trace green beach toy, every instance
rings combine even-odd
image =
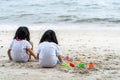
[[[83,68],[85,65],[86,64],[80,63],[78,65],[79,68]]]
[[[64,63],[64,65],[62,65],[69,69],[73,68],[67,63]]]

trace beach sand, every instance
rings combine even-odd
[[[38,62],[33,59],[32,60],[31,62],[23,63],[15,63],[11,61],[8,60],[7,53],[7,49],[8,49],[13,37],[15,33],[15,31],[0,31],[0,46],[4,46],[2,47],[0,47],[0,80],[119,80],[120,78],[120,29],[108,28],[103,28],[89,29],[85,29],[81,28],[83,29],[69,30],[71,29],[62,30],[64,29],[59,30],[55,30],[59,43],[61,49],[64,57],[67,56],[71,57],[69,58],[74,58],[74,56],[76,56],[80,58],[81,62],[85,64],[85,67],[83,68],[78,68],[77,65],[77,63],[79,63],[74,61],[75,65],[75,67],[71,69],[66,68],[68,67],[58,65],[54,68],[41,68],[38,63]],[[30,30],[31,34],[31,41],[33,41],[34,45],[34,52],[35,52],[38,45],[40,39],[45,30],[39,31],[34,31]],[[88,68],[88,64],[92,62],[93,64],[94,63],[95,67],[94,69],[90,69]]]

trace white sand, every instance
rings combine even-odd
[[[119,80],[120,78],[120,29],[106,28],[98,29],[100,28],[92,29],[87,29],[81,28],[83,29],[75,30],[55,30],[57,35],[60,47],[61,48],[63,52],[63,56],[69,55],[71,57],[78,56],[84,64],[86,64],[85,68],[80,68],[76,67],[71,69],[70,70],[65,67],[59,65],[55,68],[41,68],[38,64],[38,62],[33,60],[32,62],[24,63],[15,63],[8,60],[7,53],[7,49],[8,49],[14,35],[15,31],[0,31],[0,46],[3,46],[3,48],[0,48],[0,80],[116,80],[114,79]],[[31,39],[34,43],[34,51],[35,51],[37,47],[41,36],[44,32],[45,30],[43,31],[31,31]],[[95,69],[88,69],[87,66],[89,62],[93,62],[95,65]]]

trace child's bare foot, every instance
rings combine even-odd
[[[9,58],[10,61],[12,61],[12,58]]]
[[[28,59],[28,62],[31,62],[31,59]]]

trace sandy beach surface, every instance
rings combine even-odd
[[[86,29],[85,28],[73,30],[68,29],[64,30],[55,30],[59,43],[61,49],[63,53],[63,57],[68,56],[73,59],[76,55],[80,60],[80,62],[85,64],[85,66],[86,67],[82,68],[77,67],[78,62],[74,61],[73,62],[75,65],[75,67],[71,69],[66,68],[68,67],[58,65],[54,68],[41,68],[38,63],[38,62],[33,59],[32,60],[31,62],[23,63],[15,63],[11,61],[8,60],[7,53],[7,49],[8,49],[13,37],[15,33],[15,31],[0,31],[0,80],[120,80],[120,29],[115,28],[111,28],[106,27],[106,28]],[[33,41],[34,45],[34,51],[35,53],[40,39],[45,30],[37,31],[38,30],[34,31],[30,30],[31,34],[31,41]],[[94,69],[90,69],[88,68],[88,64],[92,62],[93,64],[94,63],[95,67]]]

